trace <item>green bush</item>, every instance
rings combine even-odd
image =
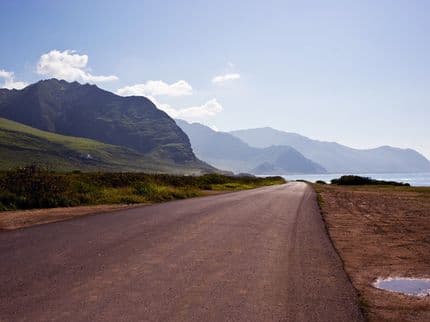
[[[11,197],[14,195],[18,196],[13,202],[17,208],[39,208],[64,206],[68,205],[68,201],[64,194],[68,187],[66,182],[62,176],[52,174],[35,166],[27,166],[29,167],[20,168],[6,173],[6,174],[2,179],[1,188],[4,192],[1,198],[9,198],[9,202],[13,203]]]
[[[140,203],[139,199],[138,199],[133,196],[128,196],[124,197],[121,197],[120,199],[120,203],[127,204],[135,204]]]
[[[134,193],[138,195],[143,196],[149,199],[153,199],[159,192],[159,190],[155,184],[147,182],[140,182],[134,185]]]
[[[16,209],[21,203],[22,205],[22,200],[15,194],[10,192],[10,191],[4,189],[0,189],[0,210],[5,210],[12,209],[10,210]]]
[[[332,184],[341,185],[382,185],[403,186],[410,186],[410,184],[409,183],[405,183],[392,181],[387,181],[372,179],[372,178],[353,175],[346,175],[336,179],[332,179],[331,182]]]

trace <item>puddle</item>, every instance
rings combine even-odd
[[[373,286],[379,289],[387,290],[388,291],[401,293],[412,296],[420,296],[418,297],[430,296],[430,279],[420,278],[389,278],[385,279],[379,279],[373,283]]]

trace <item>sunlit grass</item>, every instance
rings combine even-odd
[[[214,174],[199,176],[188,176],[136,173],[109,173],[105,172],[89,173],[78,172],[56,173],[31,166],[5,172],[0,172],[0,210],[44,208],[67,206],[111,204],[127,204],[160,202],[200,196],[207,194],[207,190],[218,191],[234,191],[250,189],[263,186],[286,183],[282,177],[274,177],[260,178],[248,176],[239,177]]]

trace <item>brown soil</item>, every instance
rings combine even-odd
[[[430,277],[430,188],[386,187],[367,186],[357,187],[347,187],[315,185],[316,190],[320,193],[320,202],[328,231],[333,243],[344,263],[345,269],[359,293],[361,306],[370,321],[430,321],[430,297],[418,298],[380,290],[372,287],[372,282],[379,277],[399,276],[414,277]]]
[[[62,221],[82,216],[96,214],[112,212],[113,211],[136,207],[139,207],[146,204],[111,204],[109,205],[91,205],[87,206],[65,207],[52,208],[11,211],[6,211],[0,212],[0,232],[3,230],[12,230],[24,228],[37,225]],[[205,196],[216,195],[228,193],[231,191],[222,191],[202,190],[200,195]]]
[[[0,230],[13,230],[26,227],[60,221],[91,214],[110,212],[116,210],[134,207],[137,205],[96,205],[94,206],[87,206],[69,207],[45,209],[25,210],[0,212]]]

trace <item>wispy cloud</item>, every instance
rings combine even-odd
[[[14,77],[14,73],[1,69],[0,72],[0,78],[3,78],[4,80],[3,84],[1,86],[0,84],[0,88],[13,89],[21,89],[27,86],[29,84],[25,83],[27,82],[15,81]]]
[[[222,105],[215,99],[212,99],[199,106],[194,106],[176,110],[177,115],[173,117],[183,118],[187,120],[193,120],[202,119],[214,116],[222,111],[223,109]]]
[[[124,87],[117,90],[117,94],[123,96],[149,96],[153,97],[158,96],[184,96],[192,94],[192,88],[190,84],[184,80],[180,80],[174,83],[170,84],[160,80],[154,81],[155,80],[150,80],[145,83],[132,85]]]
[[[212,79],[212,83],[216,84],[220,84],[229,81],[231,81],[240,79],[240,74],[236,73],[228,73],[230,74],[225,74],[216,76]]]
[[[148,97],[158,108],[164,111],[168,114],[173,118],[179,118],[184,119],[188,121],[194,121],[206,119],[214,116],[222,111],[223,109],[222,105],[215,99],[212,99],[201,105],[182,108],[178,109],[174,108],[169,104],[163,103],[158,102],[155,97]]]
[[[144,96],[148,98],[160,109],[164,111],[173,118],[180,118],[188,120],[201,120],[215,115],[223,110],[222,106],[216,99],[212,99],[201,105],[193,106],[182,108],[174,108],[169,104],[158,101],[158,97],[163,96],[178,97],[192,95],[193,93],[193,88],[186,80],[180,80],[174,83],[169,84],[161,80],[153,81],[155,80],[150,80],[144,83],[128,86],[121,88],[116,91],[117,94],[123,96]]]
[[[90,73],[87,66],[88,62],[88,55],[79,55],[73,50],[57,51],[59,50],[53,50],[41,56],[37,65],[37,74],[62,79],[69,81],[77,81],[93,83],[98,83],[118,80],[118,77],[113,75],[106,76],[100,75],[94,75]]]

